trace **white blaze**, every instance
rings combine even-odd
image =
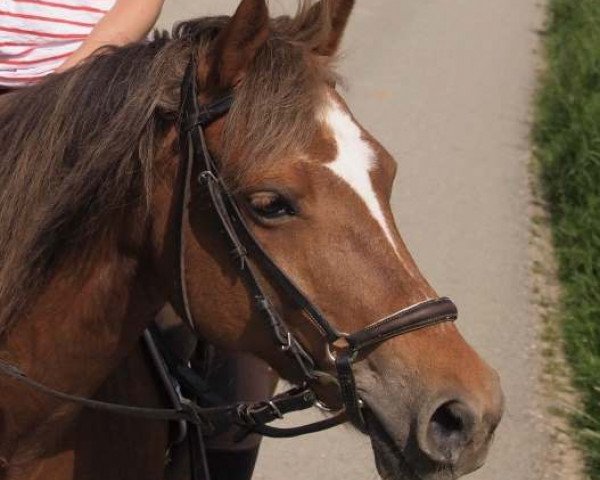
[[[376,166],[376,155],[370,144],[362,138],[361,130],[348,113],[338,106],[333,100],[324,115],[325,121],[333,133],[337,146],[337,158],[333,161],[325,165],[353,189],[366,205],[373,218],[378,222],[397,255],[399,253],[382,208],[374,189],[370,174],[371,170]]]

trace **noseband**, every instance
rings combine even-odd
[[[199,190],[208,193],[212,209],[217,215],[224,238],[231,248],[236,266],[250,293],[255,307],[264,318],[273,334],[275,345],[288,355],[300,370],[308,387],[324,377],[331,378],[331,374],[320,369],[312,354],[299,342],[274,305],[259,279],[257,267],[277,286],[285,293],[287,300],[304,313],[308,320],[307,324],[322,338],[330,359],[335,366],[334,380],[338,383],[346,417],[361,430],[365,428],[361,401],[357,391],[352,364],[365,350],[400,335],[444,322],[457,320],[457,309],[453,302],[445,297],[420,302],[392,314],[356,332],[348,334],[338,330],[265,251],[248,226],[234,198],[222,178],[217,165],[208,149],[203,129],[228,112],[233,102],[233,95],[224,96],[207,105],[199,105],[198,100],[195,65],[192,61],[187,69],[182,86],[182,118],[180,133],[182,160],[182,200],[178,225],[180,234],[179,253],[179,289],[183,315],[190,326],[194,328],[185,282],[185,249],[183,227],[190,198],[192,172],[199,171],[196,181]]]

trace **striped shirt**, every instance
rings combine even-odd
[[[103,16],[111,9],[116,0],[0,0],[0,86],[13,87],[24,86],[38,81],[58,68],[83,42]]]

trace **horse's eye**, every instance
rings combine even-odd
[[[290,201],[280,194],[276,192],[268,191],[251,194],[249,201],[249,205],[255,215],[264,220],[276,220],[296,215],[296,210]]]

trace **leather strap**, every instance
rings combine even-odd
[[[191,480],[210,480],[211,476],[209,468],[209,465],[206,454],[206,447],[203,433],[197,425],[190,425],[189,430],[188,439]]]
[[[218,215],[223,225],[223,234],[230,244],[232,252],[239,261],[239,271],[254,300],[256,309],[260,312],[270,328],[279,347],[293,359],[307,380],[314,380],[315,363],[310,354],[297,340],[266,294],[259,280],[253,264],[248,258],[248,254],[243,242],[239,238],[231,216],[228,211],[226,202],[234,206],[233,200],[224,189],[225,188],[212,171],[205,171],[200,177],[202,184],[208,191],[215,211]],[[202,156],[207,163],[207,151],[203,151]],[[234,222],[238,222],[238,216]]]
[[[358,396],[352,367],[354,352],[348,349],[340,350],[336,355],[335,362],[342,400],[345,406],[345,410],[348,417],[356,427],[364,431],[365,427],[365,422],[361,411],[362,403]]]
[[[320,432],[343,424],[348,421],[348,417],[344,411],[332,416],[308,425],[303,425],[298,427],[282,428],[273,427],[265,424],[261,425],[257,425],[253,431],[258,434],[272,438],[291,438],[303,435]]]
[[[231,405],[203,408],[192,402],[186,401],[181,403],[181,408],[177,409],[139,407],[95,400],[59,391],[29,378],[26,374],[13,365],[0,360],[0,373],[37,391],[63,401],[74,403],[81,406],[110,413],[155,420],[174,421],[182,420],[199,426],[207,434],[216,433],[220,428],[233,424],[237,424],[246,429],[251,433],[261,428],[263,423],[269,423],[288,413],[313,407],[315,401],[314,391],[306,388],[295,388],[274,397],[266,402],[242,402]],[[306,426],[298,430],[298,435],[315,431],[315,427]]]
[[[359,351],[373,345],[381,343],[395,337],[442,322],[456,320],[458,313],[456,306],[448,297],[442,297],[413,305],[389,316],[365,328],[346,337],[347,342],[352,350]]]
[[[37,391],[63,401],[70,402],[89,408],[117,414],[147,419],[172,421],[183,420],[195,423],[198,419],[193,405],[183,404],[180,410],[170,409],[138,407],[99,401],[66,393],[54,389],[32,379],[15,366],[0,360],[0,372],[9,377]]]
[[[167,395],[170,405],[176,410],[182,410],[181,398],[182,398],[178,388],[170,373],[170,369],[160,348],[159,347],[153,330],[148,329],[144,331],[142,338],[148,354],[161,383]],[[177,423],[178,430],[177,435],[171,444],[179,444],[185,439],[188,433],[188,422],[180,420]]]

